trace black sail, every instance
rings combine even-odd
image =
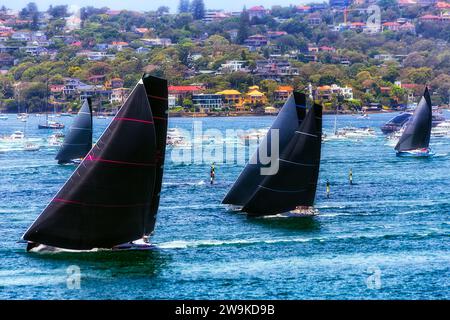
[[[110,248],[116,245],[139,239],[150,232],[148,226],[153,225],[155,207],[152,203],[156,192],[159,194],[157,179],[161,179],[160,174],[156,167],[164,159],[158,159],[157,150],[159,137],[156,132],[164,132],[155,128],[166,123],[168,118],[154,119],[152,110],[166,105],[157,103],[150,105],[156,100],[167,101],[167,84],[165,80],[144,76],[135,88],[101,137],[66,183],[23,236],[25,240],[66,249],[87,250],[94,248]],[[149,92],[154,96],[149,98]]]
[[[147,76],[144,76],[144,83],[151,108],[155,125],[156,142],[155,157],[155,183],[150,205],[150,213],[145,223],[145,234],[148,235],[152,233],[155,227],[156,217],[158,210],[162,185],[167,141],[168,119],[168,86],[166,80],[158,79],[152,77],[148,80],[146,80]]]
[[[432,109],[431,98],[427,87],[423,96],[415,110],[411,120],[408,123],[398,143],[394,149],[399,152],[424,148],[428,148],[430,140],[432,124]]]
[[[289,98],[279,113],[268,133],[260,144],[267,146],[268,154],[270,156],[271,144],[271,129],[279,129],[279,142],[280,150],[287,145],[293,136],[295,131],[303,120],[305,116],[306,96],[301,93],[295,92]],[[245,205],[264,178],[260,171],[263,165],[259,162],[259,147],[252,156],[252,159],[246,166],[221,203],[241,206]]]
[[[322,132],[322,106],[315,104],[308,112],[305,119],[295,132],[295,134],[289,143],[280,154],[279,161],[279,170],[275,175],[267,176],[258,187],[251,198],[245,205],[242,211],[249,213],[249,215],[268,215],[286,212],[294,209],[298,206],[313,206],[315,198],[320,165]]]
[[[67,134],[61,147],[55,159],[61,164],[70,162],[75,159],[84,158],[92,147],[92,110],[90,97],[84,101],[84,102]]]

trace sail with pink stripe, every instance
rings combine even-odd
[[[22,239],[32,242],[60,248],[78,250],[87,250],[95,248],[109,248],[150,235],[154,230],[162,183],[167,127],[168,93],[166,80],[144,75],[96,144],[89,152],[73,174],[24,235]]]

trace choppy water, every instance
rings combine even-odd
[[[0,298],[27,299],[292,299],[449,299],[450,271],[449,221],[450,203],[450,138],[432,138],[432,146],[437,154],[435,158],[424,160],[397,158],[378,128],[393,115],[371,115],[371,120],[360,120],[352,116],[339,116],[338,125],[369,125],[377,128],[377,138],[360,141],[332,141],[324,143],[320,179],[316,204],[322,214],[313,220],[271,219],[251,219],[227,211],[219,203],[242,168],[242,164],[217,164],[217,184],[209,186],[209,164],[181,164],[167,163],[158,222],[153,242],[160,248],[152,252],[138,253],[32,254],[26,253],[22,244],[16,242],[69,176],[74,168],[57,166],[53,158],[58,149],[46,147],[37,152],[23,152],[20,147],[2,144],[0,150]],[[203,118],[203,128],[232,129],[262,128],[270,126],[273,117],[250,117],[246,118]],[[77,265],[81,272],[80,289],[68,289],[67,267]],[[9,120],[0,122],[0,136],[10,134],[15,130],[24,130],[24,125],[11,116]],[[37,129],[38,118],[30,116],[26,131],[29,137],[46,138],[51,132]],[[170,119],[171,126],[192,130],[192,119]],[[99,136],[110,120],[95,119],[95,137]],[[331,131],[335,117],[325,116],[325,131]],[[325,199],[325,179],[331,182],[331,199]],[[347,175],[351,166],[356,185],[348,186]],[[68,125],[72,118],[60,118]]]

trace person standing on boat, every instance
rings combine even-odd
[[[328,200],[330,196],[330,183],[328,179],[327,178],[326,185],[326,194]]]
[[[211,186],[214,182],[215,178],[215,163],[213,162],[211,166],[210,175],[210,180]]]
[[[353,177],[352,168],[350,168],[349,175],[349,181],[350,185],[353,185]]]

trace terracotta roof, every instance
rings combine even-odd
[[[435,6],[437,7],[435,8],[444,9],[450,9],[450,3],[442,2],[437,2]]]
[[[426,15],[422,16],[421,15],[420,19],[433,20],[439,20],[442,18],[439,16],[428,14]]]
[[[111,45],[118,45],[125,46],[130,45],[126,42],[118,41],[117,42],[115,41],[111,43],[113,44]]]
[[[180,92],[186,92],[199,91],[203,90],[203,88],[199,86],[169,86],[168,88],[169,92],[175,92],[173,91]]]
[[[397,22],[387,22],[383,23],[383,26],[399,26],[401,25]]]
[[[285,92],[283,91],[291,92],[293,91],[293,87],[291,86],[279,86],[276,91],[279,92]]]
[[[250,11],[254,11],[252,12],[259,11],[266,11],[266,9],[262,6],[253,6],[255,7],[251,7],[251,8],[247,10]]]

